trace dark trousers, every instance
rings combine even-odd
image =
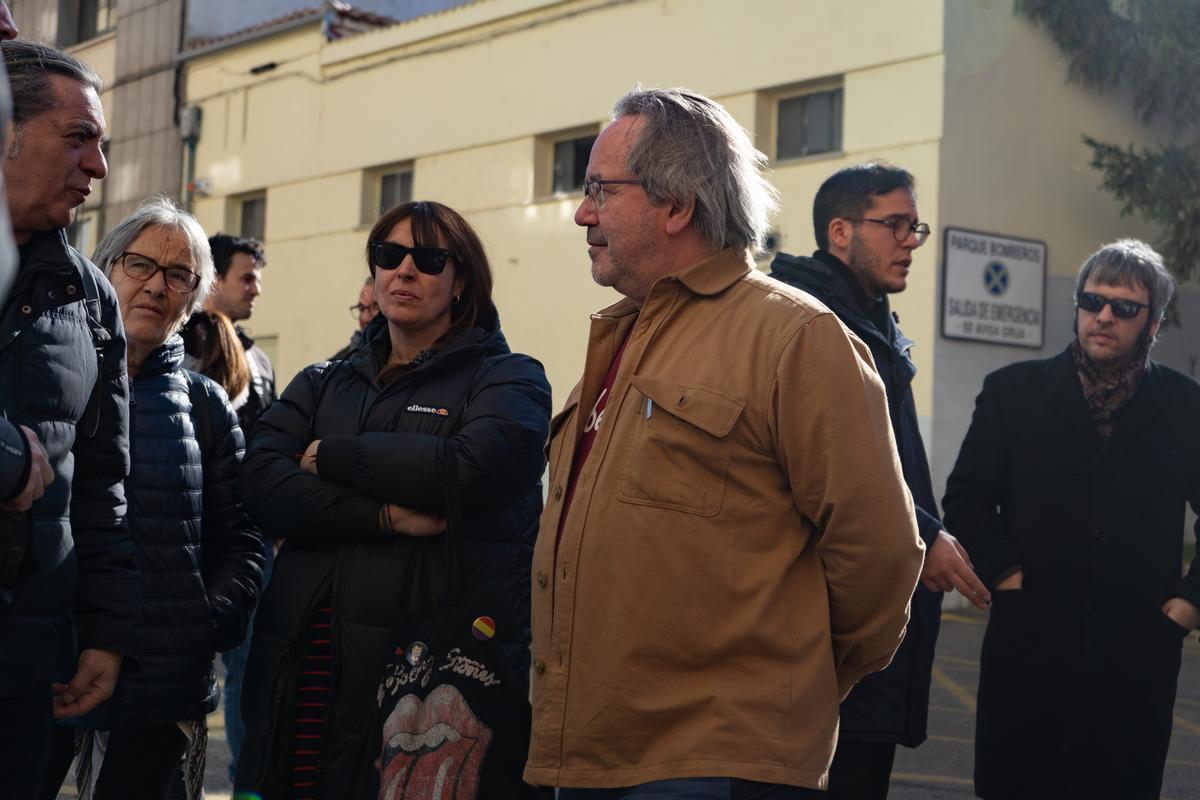
[[[96,785],[95,800],[164,800],[172,786],[187,745],[187,738],[175,722],[135,729],[111,731],[108,735],[107,747]],[[74,754],[75,727],[61,726],[55,733],[53,766],[47,781],[47,791],[42,798],[54,798],[68,771]]]
[[[823,798],[825,794],[815,789],[726,778],[687,778],[656,781],[630,787],[607,789],[562,788],[558,790],[558,800],[805,800]]]
[[[887,800],[896,747],[895,743],[860,742],[841,740],[838,744],[830,772],[827,796],[830,800]]]
[[[50,755],[53,723],[51,690],[48,684],[19,696],[0,698],[0,796],[6,800],[33,800],[37,797],[42,785]]]

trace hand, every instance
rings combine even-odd
[[[320,442],[319,438],[310,443],[302,455],[300,461],[300,467],[315,475],[319,475],[316,462],[318,449]]]
[[[393,533],[420,537],[438,535],[446,530],[446,519],[436,515],[420,512],[393,504],[387,504],[386,508],[389,525]]]
[[[1189,630],[1194,630],[1200,626],[1200,609],[1189,601],[1179,597],[1175,597],[1167,600],[1162,609],[1163,613],[1180,626]]]
[[[1023,588],[1023,570],[1018,571],[1010,575],[996,585],[996,590],[1018,590]]]
[[[47,454],[35,432],[22,424],[20,428],[23,432],[27,441],[31,462],[30,473],[25,486],[21,493],[11,500],[0,504],[0,509],[19,512],[29,510],[33,502],[43,495],[46,487],[54,481],[54,475]]]
[[[928,549],[920,576],[922,584],[931,591],[947,592],[956,590],[978,608],[985,609],[991,602],[990,593],[976,575],[967,553],[955,537],[942,529]]]
[[[76,673],[68,685],[52,683],[53,703],[53,715],[55,719],[82,716],[110,697],[116,685],[123,659],[122,655],[112,651],[88,649],[81,652]]]

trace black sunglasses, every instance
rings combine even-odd
[[[370,256],[372,266],[388,270],[397,269],[407,256],[411,254],[416,268],[424,274],[437,275],[443,272],[447,259],[452,258],[454,253],[446,249],[431,247],[410,247],[390,242],[369,242]]]
[[[1120,319],[1128,320],[1136,318],[1142,309],[1150,306],[1133,300],[1111,298],[1092,292],[1078,292],[1075,297],[1077,307],[1092,313],[1098,313],[1102,311],[1105,305],[1110,305],[1114,316]]]

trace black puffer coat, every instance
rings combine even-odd
[[[0,316],[0,407],[13,424],[25,424],[36,432],[47,452],[55,478],[23,522],[32,522],[30,559],[36,570],[16,592],[12,615],[0,625],[0,696],[14,696],[55,680],[65,681],[74,674],[78,647],[112,650],[124,655],[129,668],[137,659],[141,583],[134,564],[134,550],[124,518],[126,509],[123,483],[129,464],[126,346],[114,292],[100,271],[67,245],[63,230],[38,233],[21,249],[21,270]],[[12,523],[12,515],[2,513],[3,523]],[[72,616],[78,639],[72,641]]]
[[[386,502],[445,515],[447,459],[454,454],[466,551],[465,582],[496,622],[496,636],[517,677],[528,676],[530,563],[542,502],[540,485],[551,406],[549,385],[539,362],[510,352],[492,309],[481,324],[381,390],[374,380],[390,349],[387,320],[380,316],[366,329],[360,348],[345,361],[317,364],[301,372],[261,418],[241,472],[247,503],[266,534],[285,539],[255,623],[253,643],[243,685],[243,713],[246,730],[235,787],[271,798],[288,797],[294,683],[312,607],[328,594],[332,596],[335,694],[326,729],[321,771],[323,796],[336,798],[361,769],[366,726],[374,710],[380,669],[396,612],[407,604],[409,588],[396,578],[418,549],[441,546],[440,537],[419,539],[380,531],[380,508]],[[317,477],[299,468],[297,458],[314,439],[320,439]]]
[[[917,370],[908,353],[914,343],[902,334],[884,296],[874,307],[847,267],[831,254],[818,250],[812,258],[779,254],[772,265],[771,276],[813,295],[825,305],[870,348],[875,365],[885,387],[890,415],[904,477],[913,498],[919,533],[928,551],[941,529],[925,448],[921,437],[911,385]],[[940,622],[942,595],[918,584],[913,597],[910,618],[904,639],[888,667],[861,680],[840,707],[840,741],[893,742],[914,748],[925,741],[933,661]]]
[[[243,450],[242,434],[224,391],[210,379],[180,369],[184,354],[182,339],[175,335],[148,357],[132,382],[131,423],[132,470],[126,484],[128,516],[143,577],[142,669],[134,674],[123,674],[114,698],[80,723],[86,727],[127,728],[200,718],[215,709],[219,698],[213,666],[213,653],[233,648],[245,638],[249,617],[257,598],[263,563],[262,539],[243,510],[237,472]],[[194,408],[189,391],[190,381],[198,381],[197,390],[207,392],[207,407]],[[198,418],[200,413],[208,413],[207,425]]]

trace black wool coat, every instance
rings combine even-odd
[[[875,366],[885,386],[892,425],[904,477],[914,501],[919,533],[928,551],[942,527],[934,497],[926,453],[920,432],[911,385],[917,371],[908,353],[914,343],[902,334],[884,296],[871,316],[864,310],[870,302],[845,265],[828,252],[818,251],[810,258],[779,254],[772,265],[771,277],[812,294],[825,305],[870,348]],[[840,707],[839,739],[844,741],[893,742],[916,748],[926,737],[932,665],[939,628],[942,593],[932,592],[918,584],[913,597],[910,619],[904,639],[888,667],[861,680]]]
[[[982,580],[990,586],[1018,566],[1024,573],[1022,590],[995,591],[982,651],[976,738],[976,791],[983,798],[1081,797],[1120,800],[1157,799],[1171,731],[1173,705],[1185,631],[1160,611],[1165,601],[1178,595],[1200,606],[1200,562],[1194,559],[1185,577],[1181,565],[1186,505],[1200,511],[1200,383],[1153,362],[1106,440],[1093,423],[1069,349],[1052,359],[1014,364],[987,376],[943,501],[948,531],[964,540]]]
[[[492,308],[478,327],[451,340],[433,356],[380,389],[375,379],[390,350],[388,322],[381,314],[365,329],[359,349],[344,361],[319,363],[303,370],[261,418],[241,472],[247,504],[267,535],[285,539],[254,624],[253,641],[243,684],[245,735],[235,788],[272,798],[290,796],[289,760],[296,679],[313,608],[325,597],[332,599],[334,701],[328,715],[320,773],[322,798],[356,797],[373,753],[365,753],[384,658],[397,614],[425,601],[403,577],[412,563],[431,548],[440,552],[443,537],[409,537],[380,530],[380,508],[385,502],[446,516],[447,464],[453,455],[465,549],[464,580],[474,599],[496,622],[495,638],[518,680],[527,680],[529,665],[530,566],[542,503],[541,482],[551,406],[549,385],[540,362],[509,351]],[[298,457],[314,439],[320,439],[316,477],[298,467]]]

